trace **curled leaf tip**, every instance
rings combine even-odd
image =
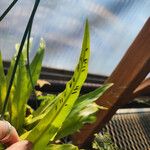
[[[89,23],[88,18],[86,18],[86,24]]]
[[[108,110],[108,108],[103,106],[98,106],[99,109],[104,110]]]
[[[18,51],[20,46],[20,44],[18,43],[16,43],[15,46],[16,51]]]
[[[89,22],[87,18],[86,21],[85,26],[89,31]]]
[[[114,85],[114,83],[108,83],[103,85],[107,87],[107,89],[108,89]]]
[[[46,44],[43,38],[41,38],[40,42],[40,46],[43,50],[44,48],[45,50]]]
[[[30,37],[30,41],[32,44],[33,40],[33,37]]]

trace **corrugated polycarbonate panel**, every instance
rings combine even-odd
[[[91,55],[89,68],[89,72],[95,74],[110,75],[113,70],[120,60],[125,52],[132,42],[148,18],[150,14],[150,0],[56,0],[41,0],[41,2],[36,15],[33,27],[32,36],[34,38],[33,49],[31,53],[32,58],[38,46],[39,40],[42,36],[46,41],[47,46],[46,50],[46,54],[43,63],[44,66],[53,68],[70,70],[74,70],[76,64],[80,53],[81,48],[81,44],[83,32],[83,27],[85,19],[88,18],[90,23],[91,35]],[[15,51],[14,48],[15,43],[20,42],[26,25],[34,3],[34,0],[19,0],[15,7],[11,10],[7,17],[0,23],[0,48],[2,51],[3,56],[5,60],[10,60]],[[0,0],[0,13],[2,13],[13,0]]]

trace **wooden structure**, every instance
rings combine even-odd
[[[145,79],[146,75],[150,72],[150,17],[148,20],[141,31],[127,51],[125,55],[114,71],[111,75],[107,80],[106,83],[114,83],[114,85],[101,97],[97,100],[97,104],[104,106],[108,108],[108,110],[100,110],[97,114],[97,120],[94,124],[90,125],[86,125],[81,131],[80,133],[76,133],[73,137],[74,144],[78,145],[78,146],[83,148],[88,146],[89,144],[93,139],[94,133],[99,132],[115,113],[119,107],[131,101],[136,94],[134,93],[138,93],[139,89],[135,90],[141,82]]]

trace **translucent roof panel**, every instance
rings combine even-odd
[[[45,39],[47,47],[45,57],[43,62],[43,66],[60,69],[70,70],[74,70],[76,64],[81,50],[82,39],[84,23],[86,18],[89,19],[91,35],[91,55],[89,67],[89,73],[103,75],[110,75],[113,70],[119,62],[126,51],[150,15],[150,0],[41,0],[41,2],[34,20],[33,28],[32,32],[33,42],[33,49],[31,53],[31,58],[32,58],[38,46],[39,41],[42,36]],[[13,55],[15,51],[14,44],[20,42],[26,25],[32,9],[34,2],[33,0],[20,0],[10,12],[4,20],[0,24],[0,48],[2,51],[3,58],[6,60],[10,60]],[[2,13],[13,0],[0,0],[0,13]]]

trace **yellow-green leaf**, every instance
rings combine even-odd
[[[50,144],[50,146],[49,144],[45,150],[79,150],[78,147],[71,144],[60,144],[62,145],[58,144]]]
[[[49,142],[49,141],[53,141],[57,133],[61,127],[66,118],[70,112],[75,102],[79,95],[80,90],[87,76],[88,68],[88,63],[90,52],[90,45],[89,28],[88,21],[86,21],[85,30],[83,40],[82,49],[79,62],[75,70],[75,72],[71,80],[67,83],[66,88],[65,90],[56,97],[53,107],[50,107],[45,116],[29,133],[26,139],[34,143],[34,150],[39,150],[44,149]]]
[[[6,94],[7,87],[6,84],[6,78],[4,73],[4,69],[3,65],[1,51],[0,54],[0,110],[1,112],[4,102],[4,101]]]

